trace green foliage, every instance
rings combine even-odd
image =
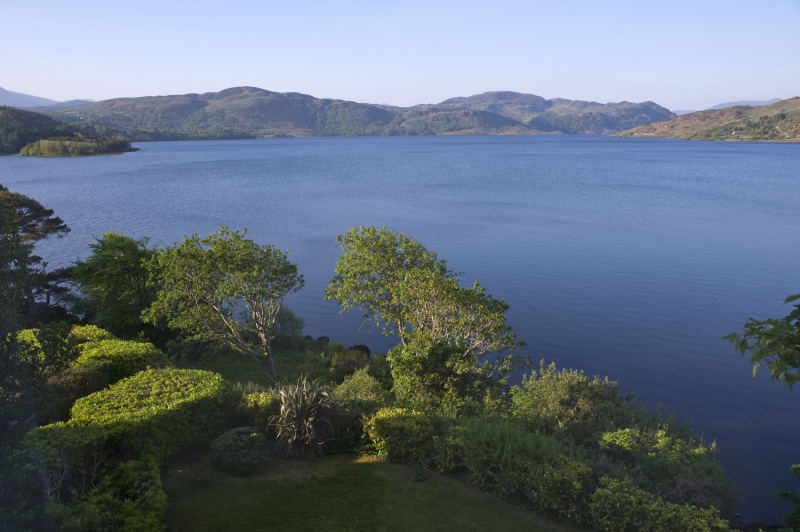
[[[303,331],[305,324],[303,319],[295,314],[292,310],[284,305],[282,305],[277,314],[275,321],[275,334],[286,339],[296,339],[303,336]]]
[[[385,228],[357,227],[337,237],[343,252],[335,267],[336,276],[330,281],[325,295],[326,299],[336,299],[344,311],[353,308],[362,308],[365,312],[364,318],[373,320],[378,324],[384,323],[384,332],[395,334],[405,343],[407,336],[406,324],[407,322],[406,303],[401,292],[401,283],[408,272],[414,269],[430,270],[444,276],[451,276],[444,261],[437,259],[436,255],[415,239]]]
[[[491,490],[502,496],[510,496],[516,491],[515,474],[526,463],[538,463],[551,458],[560,452],[558,445],[551,437],[529,432],[520,424],[505,420],[495,420],[475,418],[466,418],[457,422],[450,432],[450,455],[451,467],[457,468],[461,466],[467,470],[466,477],[469,482],[483,489]]]
[[[381,459],[425,467],[434,455],[434,443],[435,427],[434,420],[425,413],[403,408],[383,408],[368,420],[365,426],[365,432],[371,441],[377,456]]]
[[[87,314],[93,323],[123,339],[133,339],[143,333],[152,338],[155,330],[146,327],[141,318],[142,312],[150,306],[156,297],[156,290],[152,285],[148,285],[148,270],[145,264],[153,259],[157,252],[147,247],[148,239],[143,238],[139,240],[109,231],[89,245],[92,253],[83,261],[76,261],[73,272],[77,284],[88,300]]]
[[[301,456],[307,453],[314,457],[323,454],[324,438],[321,425],[328,424],[327,412],[332,402],[327,390],[322,387],[318,381],[311,382],[305,377],[300,377],[296,383],[283,382],[275,386],[275,390],[280,404],[279,413],[272,418],[270,424],[277,434],[277,438],[287,457],[294,457]]]
[[[83,344],[97,342],[104,340],[112,340],[117,338],[111,333],[95,325],[76,325],[71,328],[70,335],[76,343]]]
[[[631,481],[602,478],[598,489],[591,496],[590,508],[592,523],[597,530],[604,531],[715,532],[731,530],[727,522],[721,518],[718,511],[714,508],[704,509],[666,502],[638,488]]]
[[[186,330],[197,338],[220,340],[237,350],[261,362],[273,381],[277,378],[271,347],[275,322],[285,296],[300,289],[304,282],[295,265],[288,261],[286,253],[268,245],[262,247],[245,237],[245,231],[238,233],[221,226],[220,231],[201,240],[196,234],[186,238],[181,244],[165,249],[150,263],[153,282],[158,286],[158,298],[144,315],[147,321],[156,325],[164,319],[169,327]]]
[[[72,363],[80,355],[76,340],[70,337],[71,325],[63,322],[54,322],[43,326],[38,329],[27,329],[19,331],[17,335],[17,341],[20,347],[20,359],[27,369],[28,377],[34,389],[41,390],[48,378],[62,371]]]
[[[128,531],[161,530],[167,507],[167,498],[162,486],[159,465],[153,460],[130,460],[117,463],[85,497],[79,497],[69,505],[50,500],[47,511],[55,517],[59,525],[59,530],[72,531],[91,531],[114,530]]]
[[[383,324],[385,333],[397,334],[400,344],[389,355],[395,387],[399,399],[413,408],[446,407],[452,415],[475,410],[474,405],[482,403],[482,396],[510,371],[523,366],[527,359],[516,354],[500,356],[499,352],[521,346],[505,322],[506,302],[492,298],[476,283],[470,288],[459,287],[459,280],[436,255],[415,239],[385,228],[358,227],[336,238],[344,252],[337,262],[336,275],[330,282],[326,292],[326,299],[336,299],[344,310],[358,306],[366,311],[364,318]]]
[[[136,150],[131,147],[130,141],[120,138],[114,138],[94,136],[86,136],[78,134],[73,137],[57,137],[37,140],[26,145],[20,149],[19,154],[25,156],[81,156],[111,154],[117,154]]]
[[[604,433],[600,440],[600,446],[608,455],[626,465],[626,473],[643,488],[670,502],[706,507],[713,506],[723,509],[731,505],[732,488],[724,477],[724,471],[716,459],[716,444],[706,444],[697,438],[682,436],[665,426],[661,428],[630,428]]]
[[[41,138],[63,135],[67,128],[64,124],[45,115],[7,106],[0,106],[0,153],[18,153],[24,146]]]
[[[388,403],[390,397],[389,393],[376,378],[369,374],[369,369],[366,367],[362,367],[350,375],[344,378],[343,382],[334,389],[332,394],[334,399],[339,403],[344,403],[355,404],[362,410],[376,410],[384,406]]]
[[[359,350],[351,349],[343,349],[333,352],[331,358],[331,370],[337,383],[341,383],[347,377],[354,374],[357,370],[368,367],[368,359],[367,354]]]
[[[234,385],[234,392],[241,392],[240,399],[236,407],[236,417],[244,422],[252,425],[262,432],[266,432],[270,425],[271,419],[279,413],[280,407],[279,398],[277,394],[274,390],[267,390],[259,386],[248,386],[244,387],[240,384]]]
[[[793,508],[791,512],[785,516],[785,523],[794,530],[800,529],[800,494],[787,490],[779,490],[776,494],[777,496],[790,502],[793,504]],[[800,481],[800,464],[793,464],[790,469],[794,479]]]
[[[514,386],[511,392],[512,416],[534,430],[540,430],[559,437],[566,437],[579,445],[595,439],[603,432],[619,427],[627,427],[645,418],[644,412],[636,403],[633,396],[620,393],[616,382],[596,377],[591,379],[581,372],[573,370],[557,370],[554,363],[547,365],[541,360],[539,373],[533,372],[528,378],[524,378],[521,386]]]
[[[253,427],[238,427],[228,431],[211,442],[211,453],[210,458],[213,463],[225,471],[237,475],[248,476],[268,461],[266,453],[268,445],[266,437]]]
[[[743,334],[732,333],[726,337],[742,355],[750,353],[749,361],[754,364],[753,369],[754,377],[759,369],[763,364],[770,370],[772,380],[779,380],[781,384],[790,388],[800,379],[800,304],[796,304],[793,311],[783,318],[776,319],[756,320],[752,318],[745,324]],[[786,298],[785,303],[790,303],[800,299],[800,293]]]
[[[189,447],[205,444],[222,432],[224,420],[224,407],[230,386],[217,374],[202,371],[169,369],[159,371],[151,369],[122,380],[102,391],[94,393],[77,401],[72,409],[72,419],[67,423],[71,426],[105,427],[120,447],[160,459],[179,452]]]
[[[99,364],[106,365],[110,382],[115,382],[150,367],[154,368],[166,366],[168,362],[164,354],[151,343],[126,340],[109,339],[83,344],[80,355],[75,364],[87,366]]]

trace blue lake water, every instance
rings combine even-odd
[[[789,476],[789,464],[800,462],[800,390],[791,392],[770,381],[765,371],[754,380],[751,368],[721,337],[741,329],[748,317],[779,317],[791,310],[781,303],[787,295],[800,292],[800,145],[693,142],[663,139],[615,139],[597,136],[545,136],[537,137],[421,137],[280,139],[151,143],[136,144],[142,151],[121,156],[65,159],[0,157],[0,184],[33,197],[60,215],[73,231],[65,238],[44,243],[38,250],[54,267],[88,255],[88,244],[110,229],[137,238],[149,235],[154,246],[168,245],[191,233],[206,235],[222,225],[246,230],[254,240],[287,249],[306,279],[306,287],[286,301],[306,322],[306,333],[347,344],[362,343],[384,352],[393,345],[355,311],[341,316],[335,303],[323,301],[323,293],[340,252],[334,236],[358,225],[383,225],[415,237],[448,261],[467,284],[479,279],[491,294],[510,302],[509,321],[534,362],[540,358],[617,380],[650,408],[659,403],[718,444],[721,460],[745,498],[740,512],[746,520],[778,521],[790,507],[772,495],[773,490],[800,488]]]

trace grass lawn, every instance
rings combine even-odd
[[[575,529],[549,521],[454,480],[429,473],[423,481],[415,481],[412,468],[352,454],[333,455],[314,460],[284,460],[274,457],[260,474],[244,478],[230,476],[211,467],[207,453],[184,458],[167,469],[162,477],[168,497],[167,529],[174,531],[317,530],[322,531],[348,530],[389,531],[441,530],[566,531]]]

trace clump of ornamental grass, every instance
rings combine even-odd
[[[325,388],[321,386],[320,381],[309,381],[307,377],[301,376],[296,383],[286,382],[278,384],[275,388],[280,407],[277,415],[272,416],[270,426],[276,431],[278,443],[288,458],[302,456],[308,454],[312,456],[318,456],[323,453],[324,443],[324,431],[321,430],[323,425],[330,425],[327,414],[332,404],[332,400]]]

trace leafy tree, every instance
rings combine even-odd
[[[749,361],[754,364],[753,371],[754,377],[763,363],[770,371],[772,380],[779,380],[782,386],[788,386],[791,390],[800,377],[800,304],[795,304],[794,309],[787,316],[775,319],[757,320],[750,318],[744,326],[743,334],[733,333],[726,337],[742,355],[750,353]],[[788,490],[779,490],[776,495],[793,503],[793,511],[785,516],[787,524],[795,528],[800,524],[800,496]],[[791,468],[792,475],[800,481],[800,464],[793,464]],[[800,300],[800,293],[786,297],[785,304]]]
[[[436,405],[458,412],[470,407],[458,404],[465,399],[475,400],[491,388],[511,370],[522,366],[527,360],[516,354],[493,356],[520,346],[504,317],[509,304],[487,294],[477,281],[471,288],[462,288],[455,274],[447,268],[446,263],[416,240],[385,228],[358,227],[337,238],[342,245],[343,255],[337,262],[336,275],[329,283],[325,298],[338,300],[343,310],[358,306],[366,310],[365,318],[384,324],[385,331],[397,334],[401,343],[389,354],[396,390],[401,399],[412,405],[432,401]]]
[[[749,361],[754,364],[753,371],[754,377],[760,367],[764,365],[770,370],[772,380],[779,380],[781,384],[790,388],[800,379],[800,304],[796,304],[793,311],[783,318],[761,320],[749,319],[745,325],[743,334],[734,333],[724,337],[734,344],[734,348],[744,355],[749,352],[750,356]],[[786,298],[785,303],[789,303],[800,300],[800,293]]]
[[[364,319],[372,319],[378,324],[384,323],[384,332],[397,334],[402,344],[406,344],[409,338],[407,307],[403,297],[401,284],[406,274],[413,269],[431,270],[445,277],[452,277],[452,273],[447,269],[445,261],[437,259],[436,255],[415,239],[385,228],[357,227],[337,237],[343,252],[335,267],[336,276],[330,281],[324,298],[338,300],[343,312],[351,308],[361,308],[365,310]]]
[[[109,231],[90,245],[91,255],[84,261],[76,261],[74,269],[75,281],[89,299],[89,314],[92,322],[121,338],[134,338],[146,327],[142,320],[142,312],[150,306],[156,297],[156,288],[148,282],[148,269],[146,265],[157,254],[156,250],[147,247],[148,239],[144,238],[137,240],[121,234]]]
[[[146,321],[156,324],[163,320],[171,327],[188,331],[196,338],[222,340],[234,349],[254,358],[264,365],[271,379],[278,380],[271,346],[275,322],[285,296],[300,289],[304,283],[303,276],[298,274],[296,265],[288,261],[286,253],[268,245],[262,247],[244,236],[246,232],[232,232],[224,226],[217,232],[201,240],[196,234],[185,238],[182,243],[162,250],[149,264],[154,284],[158,289],[157,298],[144,315]]]
[[[47,209],[36,200],[20,193],[12,192],[0,184],[0,207],[5,212],[6,224],[10,224],[12,239],[16,241],[11,248],[16,254],[14,261],[18,288],[24,287],[25,301],[25,310],[30,315],[34,314],[36,300],[35,295],[36,287],[48,287],[48,280],[45,273],[42,258],[32,254],[34,243],[54,235],[60,237],[69,232],[69,228],[60,217],[54,216],[53,209]]]

